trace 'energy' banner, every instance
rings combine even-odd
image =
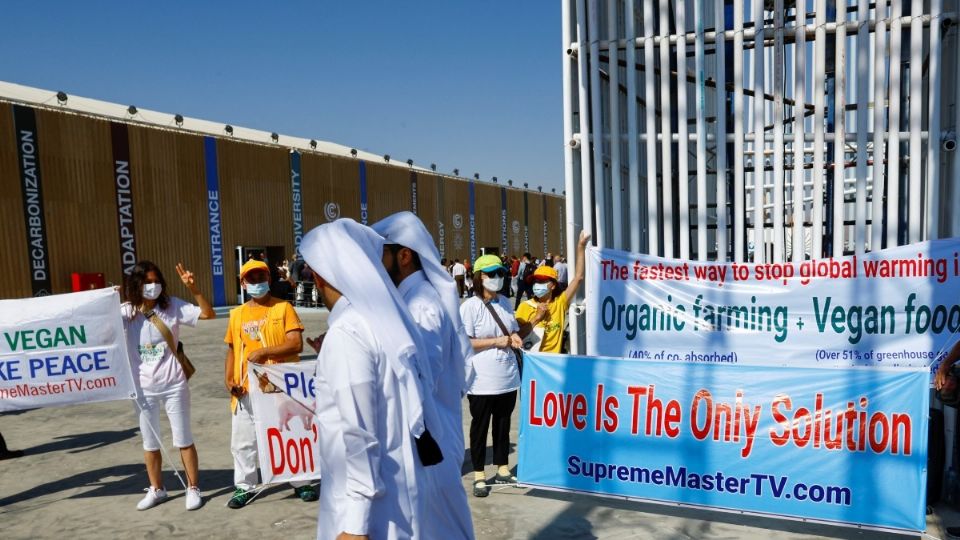
[[[0,412],[5,411],[135,398],[136,392],[131,372],[120,310],[119,293],[110,288],[28,299],[0,300],[0,395]]]
[[[927,371],[923,368],[883,368],[765,367],[536,354],[526,354],[523,381],[518,469],[522,485],[631,498],[890,529],[918,531],[925,529],[926,454],[929,397]]]
[[[264,484],[320,479],[318,435],[314,414],[315,406],[314,377],[316,360],[269,365],[248,364],[249,393],[254,413],[261,476]]]
[[[613,250],[590,250],[588,256],[587,287],[587,354],[657,360],[733,364],[811,366],[927,366],[936,365],[958,338],[960,323],[960,240],[948,239],[909,245],[852,257],[769,264],[718,263],[668,259]]]

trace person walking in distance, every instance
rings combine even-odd
[[[464,297],[466,290],[465,282],[466,272],[466,267],[461,263],[459,259],[455,259],[452,267],[451,268],[451,272],[457,286],[458,294],[460,298]]]

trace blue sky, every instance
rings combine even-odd
[[[444,172],[459,168],[462,176],[478,172],[486,182],[491,176],[563,190],[560,7],[555,1],[448,1],[180,2],[131,2],[22,2],[6,4],[4,32],[0,33],[0,79],[114,102],[293,135],[331,141],[427,166],[433,162]]]

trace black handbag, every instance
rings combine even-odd
[[[483,303],[495,320],[505,336],[509,336],[510,334],[505,325],[488,301]],[[519,373],[522,379],[523,363],[523,354],[522,350],[511,347],[511,349],[515,356],[517,363]]]

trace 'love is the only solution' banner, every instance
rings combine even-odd
[[[842,258],[766,264],[717,263],[667,259],[613,250],[589,250],[587,280],[587,353],[650,360],[686,361],[731,364],[869,366],[929,366],[946,354],[958,337],[960,319],[960,240],[949,239],[921,243]]]
[[[118,293],[111,288],[27,299],[0,300],[0,411],[4,411],[103,401],[135,398],[136,394],[126,347]]]
[[[320,479],[318,435],[314,414],[315,406],[314,376],[316,360],[268,365],[248,364],[249,393],[254,413],[261,475],[264,484]]]
[[[523,485],[709,507],[891,529],[916,531],[925,529],[926,439],[929,398],[926,368],[853,367],[777,367],[662,362],[620,358],[527,354],[523,376],[518,473]]]

